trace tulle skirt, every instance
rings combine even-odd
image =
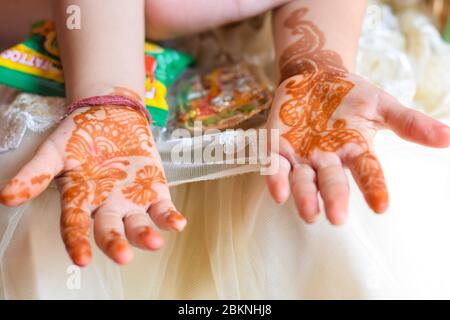
[[[129,266],[119,267],[108,259],[94,246],[94,260],[88,267],[80,269],[72,265],[64,249],[59,233],[59,193],[53,185],[36,199],[17,208],[0,208],[0,297],[10,299],[120,299],[124,298],[149,299],[257,299],[374,298],[450,298],[450,253],[448,249],[450,238],[450,150],[435,150],[406,143],[388,132],[382,132],[377,138],[375,146],[384,167],[392,202],[387,213],[378,217],[368,209],[355,184],[351,182],[350,214],[346,225],[338,227],[331,226],[323,216],[316,225],[307,225],[300,220],[291,199],[283,205],[277,205],[270,197],[262,177],[257,172],[223,179],[186,184],[171,189],[176,205],[186,216],[189,224],[181,234],[165,232],[166,245],[156,252],[135,251],[135,258]],[[28,159],[33,149],[33,137],[27,137],[22,149],[1,155],[2,175],[12,172]]]

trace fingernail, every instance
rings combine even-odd
[[[320,213],[318,212],[314,214],[313,214],[308,217],[308,223],[313,223],[317,222],[317,219],[318,221],[320,217]]]
[[[184,228],[187,222],[184,216],[180,213],[176,211],[172,210],[167,217],[166,220],[169,224],[172,229],[176,231],[182,231]]]
[[[346,220],[347,216],[347,212],[345,211],[339,211],[333,215],[331,215],[335,218],[329,221],[334,225],[338,226],[344,224]]]
[[[337,218],[339,219],[336,219],[332,221],[330,219],[331,224],[335,226],[340,226],[344,224],[345,223],[345,219]]]
[[[121,251],[115,252],[113,259],[115,262],[121,265],[122,265],[126,264],[132,260],[134,255],[132,249],[127,247],[128,248],[123,247],[122,249],[121,247]]]
[[[71,257],[73,262],[78,266],[83,267],[85,266],[91,261],[92,257],[92,253],[89,245],[80,245],[75,248],[71,250],[71,253],[69,250],[69,254]]]
[[[284,201],[284,199],[280,196],[278,196],[274,198],[276,203],[278,204],[282,204]]]
[[[139,235],[140,242],[143,243],[145,247],[151,250],[156,250],[162,247],[164,243],[164,238],[159,234],[149,227],[145,227],[145,228]]]
[[[0,203],[1,203],[8,206],[12,206],[12,201],[17,197],[14,195],[7,195],[0,193]]]
[[[369,196],[368,197],[367,201],[374,212],[378,213],[382,213],[386,211],[388,207],[389,203],[389,198],[388,193],[384,190],[376,190]]]
[[[380,214],[384,213],[388,208],[389,204],[386,202],[380,202],[382,203],[377,203],[373,209],[374,209],[375,213]]]
[[[315,214],[310,216],[309,216],[305,219],[308,221],[305,221],[309,224],[312,224],[316,222],[319,219],[320,215],[321,214]]]
[[[311,224],[317,221],[320,215],[320,213],[316,206],[309,202],[308,202],[303,205],[303,207],[305,219],[308,224]]]

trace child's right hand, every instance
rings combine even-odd
[[[317,62],[311,59],[303,63],[309,67],[308,72],[290,77],[284,80],[277,89],[268,122],[268,129],[279,129],[280,144],[279,149],[280,170],[267,179],[269,190],[276,201],[282,203],[287,199],[291,191],[300,216],[308,223],[314,223],[320,215],[318,195],[323,199],[325,212],[330,222],[334,224],[342,224],[347,217],[349,201],[349,187],[344,168],[349,168],[366,201],[373,211],[383,213],[388,207],[388,193],[382,169],[373,149],[373,139],[379,130],[390,129],[406,140],[431,147],[444,148],[450,146],[450,128],[426,115],[404,106],[392,96],[355,74],[347,73],[336,68],[330,73],[319,68],[331,60],[328,52],[328,59]]]
[[[94,234],[97,245],[112,259],[121,265],[131,261],[133,254],[130,244],[143,249],[154,250],[163,246],[163,238],[151,228],[150,217],[160,229],[181,231],[186,224],[186,219],[177,211],[171,200],[160,159],[151,135],[150,127],[143,113],[126,106],[98,106],[81,108],[66,118],[37,151],[35,155],[4,188],[0,193],[0,201],[7,206],[17,206],[35,197],[44,191],[54,177],[60,190],[62,207],[61,222],[61,232],[67,251],[75,264],[83,266],[89,263],[92,255],[89,238],[90,217],[94,218]]]

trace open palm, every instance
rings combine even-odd
[[[291,190],[301,217],[307,222],[314,222],[319,215],[318,191],[322,197],[328,219],[334,224],[341,224],[347,215],[349,190],[344,168],[348,167],[370,207],[377,213],[384,212],[388,206],[388,194],[382,169],[373,149],[372,142],[377,130],[389,128],[406,140],[433,147],[447,147],[450,143],[450,128],[423,114],[403,106],[394,98],[360,77],[346,72],[338,68],[318,68],[310,72],[290,77],[281,83],[277,90],[267,127],[279,129],[280,135],[280,170],[274,175],[268,177],[268,186],[274,198],[279,202],[285,201]]]
[[[35,155],[5,187],[0,194],[0,200],[5,204],[11,206],[19,205],[39,195],[48,185],[55,176],[61,195],[61,233],[68,252],[75,264],[85,266],[91,259],[91,250],[89,238],[90,220],[94,217],[94,234],[96,242],[103,251],[116,262],[122,264],[131,260],[133,254],[129,242],[135,246],[144,249],[155,250],[162,246],[163,238],[151,228],[151,219],[160,229],[181,231],[186,223],[185,218],[177,212],[171,200],[161,163],[152,138],[149,125],[144,115],[138,111],[126,106],[98,106],[81,108],[66,118],[38,150]]]

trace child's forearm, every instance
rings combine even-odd
[[[144,0],[125,1],[121,0],[54,0],[57,35],[62,57],[68,102],[96,95],[102,95],[111,93],[115,87],[124,87],[137,93],[143,99],[145,87],[144,48]],[[81,29],[69,30],[66,26],[67,15],[66,10],[69,5],[79,5],[81,14]]]
[[[310,59],[316,61],[322,58],[333,59],[333,55],[323,54],[323,50],[334,51],[342,60],[342,64],[350,73],[355,68],[357,48],[366,1],[362,0],[295,0],[279,8],[274,12],[273,19],[277,67],[278,65],[280,80],[293,75],[292,73],[306,71],[301,68],[308,68],[308,63],[300,63],[307,61],[308,57],[316,54],[321,51],[320,56]],[[300,18],[295,18],[296,14],[300,15],[305,14]]]

